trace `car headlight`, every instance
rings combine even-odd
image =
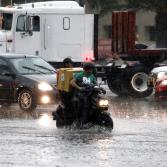
[[[159,85],[162,86],[166,86],[167,84],[167,80],[162,80],[164,81],[161,81]]]
[[[43,82],[43,83],[38,84],[38,89],[42,91],[50,91],[54,89],[47,83]]]
[[[160,79],[166,75],[166,72],[159,72],[157,75],[157,79]]]
[[[50,102],[50,98],[47,96],[42,96],[41,98],[41,102],[44,104],[48,104]]]
[[[100,100],[99,102],[99,106],[103,107],[108,106],[109,103],[108,100]]]

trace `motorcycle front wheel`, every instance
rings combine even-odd
[[[98,125],[103,126],[110,129],[113,129],[113,122],[112,118],[111,118],[109,113],[104,112],[100,112],[98,115],[96,122]]]

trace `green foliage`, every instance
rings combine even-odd
[[[121,8],[122,7],[118,2],[118,0],[87,0],[88,5],[89,3],[90,8],[92,8],[95,13],[102,14],[102,15],[105,14],[110,11],[116,9],[114,10],[118,9],[117,10]]]
[[[3,0],[1,1],[2,5],[3,6],[10,5],[11,1],[9,0]]]
[[[31,2],[35,2],[46,1],[50,1],[48,0],[2,0],[2,6],[11,5],[11,1],[14,5],[15,2],[15,4],[19,4]]]
[[[155,20],[156,26],[155,24],[156,36],[156,43],[157,47],[162,48],[166,48],[167,46],[167,13],[167,0],[126,0],[128,9],[129,8],[132,8],[138,10],[138,9],[142,9],[154,11],[157,13]]]
[[[152,10],[155,11],[166,10],[167,8],[167,0],[126,0],[127,4],[128,9],[129,8],[142,9]]]
[[[150,10],[155,11],[167,10],[167,0],[123,0],[125,1],[121,0],[87,0],[88,3],[92,9],[98,13],[102,14],[112,10],[126,9],[130,9],[132,8],[137,10],[142,9]],[[126,3],[121,3],[119,2],[124,2]]]

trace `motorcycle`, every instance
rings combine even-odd
[[[89,124],[102,126],[111,129],[113,129],[113,121],[110,115],[107,111],[109,106],[108,101],[104,96],[107,93],[104,89],[99,86],[89,85],[84,85],[84,90],[80,92],[80,91],[75,92],[74,90],[72,94],[66,92],[62,92],[62,104],[61,104],[57,107],[56,111],[52,112],[53,118],[53,120],[56,120],[56,126],[58,127],[62,127],[72,125],[75,122],[79,123],[80,117],[82,117],[82,113],[86,113],[85,117],[84,124]],[[84,97],[86,97],[87,101],[87,104],[85,108],[82,102]],[[85,110],[81,113],[77,111],[83,110]],[[80,129],[80,124],[76,124]]]

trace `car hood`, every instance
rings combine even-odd
[[[44,82],[48,83],[49,84],[56,84],[57,79],[57,75],[55,74],[39,74],[41,75],[37,74],[38,75],[34,74],[36,75],[24,75],[24,78],[26,78],[30,80],[36,81],[37,83]]]
[[[156,82],[160,82],[164,80],[167,80],[167,76],[165,76],[161,78],[156,80]]]
[[[160,72],[167,72],[167,66],[161,66],[163,67],[157,67],[155,68],[150,72],[156,74]]]

